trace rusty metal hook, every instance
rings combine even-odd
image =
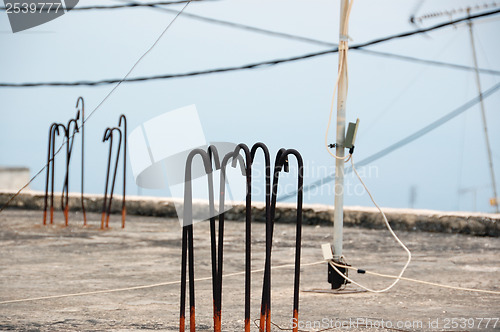
[[[223,268],[218,266],[217,262],[222,263],[222,256],[217,260],[218,254],[222,255],[222,246],[221,241],[223,241],[223,219],[222,224],[220,213],[225,208],[223,203],[219,211],[219,247],[218,249],[215,227],[215,216],[210,218],[211,250],[212,272],[212,285],[214,318],[214,331],[221,331],[221,290],[220,286],[221,280],[221,275],[217,272]],[[221,165],[219,157],[218,151],[215,145],[210,145],[207,150],[211,163],[213,160],[216,169],[221,169]],[[242,173],[244,176],[246,173],[243,159],[236,150],[228,154],[229,157],[234,156],[233,161],[233,167],[235,167],[236,159],[239,159]],[[229,158],[223,160],[224,168],[224,177],[225,175],[225,168]],[[226,186],[222,185],[221,190],[221,195],[223,195]],[[237,150],[240,148],[236,147]]]
[[[220,161],[218,151],[215,145],[214,146],[213,144],[208,146],[207,152],[210,158],[210,161],[214,163],[215,167],[217,170],[221,168]]]
[[[210,208],[210,215],[213,215],[214,209],[213,178],[211,161],[208,153],[201,149],[194,149],[189,154],[186,161],[185,176],[185,182],[183,218],[184,226],[183,225],[182,246],[181,271],[181,287],[180,310],[180,324],[179,328],[180,332],[185,332],[185,309],[186,287],[186,268],[187,254],[189,254],[189,277],[190,321],[190,331],[195,332],[195,299],[194,276],[194,255],[193,236],[192,193],[192,161],[196,155],[200,155],[204,165],[205,171],[208,175],[209,202]]]
[[[215,215],[211,215],[210,220],[211,251],[212,283],[212,289],[214,320],[214,329],[217,325],[219,320],[216,318],[216,314],[217,310],[216,305],[218,302],[217,295],[218,297],[217,284],[218,277],[217,270],[217,243],[215,221]],[[207,152],[210,159],[211,164],[214,163],[215,169],[220,169],[220,160],[219,156],[218,151],[215,145],[209,145]]]
[[[62,124],[54,123],[50,125],[49,131],[48,156],[46,182],[46,186],[44,202],[44,217],[43,224],[46,225],[46,215],[48,204],[49,178],[50,178],[51,197],[50,198],[50,224],[53,224],[54,206],[54,189],[55,167],[55,144],[56,136],[60,136],[59,127],[62,127],[64,132],[66,131],[66,127]]]
[[[127,160],[126,156],[127,144],[127,120],[125,115],[121,114],[119,118],[118,128],[119,127],[121,127],[122,123],[122,119],[124,127],[123,131],[124,133],[123,138],[124,144],[123,153],[124,157],[123,162],[123,187],[122,208],[122,228],[126,227],[125,226],[126,214],[126,164]]]
[[[265,323],[265,331],[271,331],[271,261],[272,243],[274,228],[275,209],[271,207],[276,204],[276,198],[274,192],[276,185],[276,192],[278,182],[273,177],[273,194],[271,197],[270,210],[265,212],[269,214],[269,218],[266,222],[266,253],[264,275],[262,301],[261,306],[260,329],[264,332],[264,321]],[[280,164],[280,160],[287,150],[282,147],[277,153],[274,168],[274,173],[284,171],[289,173],[288,160],[286,157],[283,164]],[[268,168],[270,174],[270,165]],[[270,186],[270,179],[269,181],[269,188]]]
[[[52,189],[52,201],[50,215],[50,224],[54,223],[53,222],[53,190],[54,180],[53,182],[54,174],[53,170],[54,164],[54,160],[51,154],[55,147],[55,134],[59,135],[59,124],[53,122],[49,128],[48,143],[47,166],[45,190],[44,203],[43,225],[46,225],[47,219],[48,200],[49,192],[49,181],[52,174],[52,181],[51,180]],[[51,164],[52,166],[52,173],[51,172]]]
[[[243,173],[246,177],[246,213],[245,254],[245,331],[250,332],[250,326],[251,274],[251,179],[251,154],[249,148],[244,144],[238,144],[233,152],[227,154],[223,159],[221,166],[220,188],[219,227],[218,242],[217,277],[216,290],[217,294],[216,299],[216,309],[214,317],[214,331],[221,332],[222,285],[223,257],[224,221],[224,212],[226,167],[229,159],[233,159],[232,166],[237,167],[238,160]],[[245,154],[246,164],[240,154],[241,149]]]
[[[272,244],[270,204],[271,196],[271,175],[270,154],[266,144],[259,142],[254,144],[251,150],[252,165],[254,161],[256,153],[259,148],[263,151],[265,162],[265,180],[266,178],[265,187],[266,195],[265,202],[266,208],[265,212],[266,220],[266,250],[265,269],[263,286],[260,319],[260,326],[259,324],[260,331],[264,331],[266,321],[270,321],[270,308],[268,308],[268,303],[267,298],[270,297],[270,287],[266,287],[270,284],[270,274],[271,262],[270,258],[271,254],[271,242]]]
[[[69,216],[69,168],[72,151],[73,147],[75,133],[79,132],[78,127],[77,121],[80,117],[80,113],[78,111],[76,117],[77,118],[69,120],[65,129],[66,147],[66,171],[64,183],[61,198],[61,207],[64,212],[65,220],[65,226],[68,226]],[[70,135],[71,128],[71,124],[74,124],[73,131]]]
[[[294,155],[297,160],[298,168],[297,195],[297,203],[296,236],[295,263],[293,312],[293,317],[294,321],[298,321],[299,300],[300,272],[301,240],[302,226],[302,214],[303,192],[303,160],[300,154],[297,150],[291,149],[286,150],[282,149],[277,153],[277,156],[274,170],[271,205],[271,239],[273,234],[275,213],[278,188],[279,173],[283,170],[287,171],[288,157],[290,155]],[[270,268],[264,272],[269,274],[269,283],[265,286],[268,290],[268,297],[266,297],[270,312],[270,275],[271,271]],[[298,326],[294,324],[293,332],[298,332]],[[266,325],[266,330],[270,323],[270,319]]]
[[[246,144],[238,144],[234,151],[233,162],[233,167],[236,167],[236,161],[240,159],[240,165],[242,165],[241,158],[237,158],[241,149],[245,155],[246,165],[245,169],[246,173],[246,222],[245,247],[246,252],[245,257],[245,300],[245,332],[250,332],[250,317],[251,295],[251,223],[252,213],[251,215],[252,207],[251,189],[252,183],[252,159],[251,152]],[[222,287],[222,271],[221,269],[220,278],[220,287]]]
[[[122,139],[122,134],[120,128],[115,127],[113,128],[107,128],[104,133],[103,142],[110,141],[110,146],[109,150],[107,170],[106,177],[105,189],[103,201],[103,206],[101,220],[101,229],[108,228],[109,226],[109,220],[113,195],[114,188],[118,166],[119,159]],[[117,151],[115,165],[109,198],[109,203],[107,203],[107,199],[109,180],[109,176],[111,165],[112,154],[113,144],[113,132],[116,131],[119,133],[119,139],[117,147]]]
[[[82,140],[81,151],[81,203],[84,222],[85,227],[87,223],[86,211],[84,201],[84,150],[85,152],[84,145],[85,137],[84,133],[85,117],[85,112],[84,99],[80,96],[77,100],[76,106],[77,112],[77,118],[81,112],[81,127],[80,125],[81,131]],[[81,100],[81,108],[79,108],[80,102]]]
[[[273,181],[271,183],[270,155],[266,146],[262,143],[256,143],[250,151],[245,144],[238,144],[234,151],[225,155],[219,166],[219,156],[215,146],[210,146],[206,152],[201,149],[196,149],[190,152],[186,161],[184,204],[184,223],[182,237],[180,323],[180,331],[185,332],[185,315],[187,276],[187,266],[189,266],[190,332],[196,331],[195,318],[194,258],[192,195],[191,173],[193,159],[197,154],[201,157],[208,177],[210,216],[213,300],[214,304],[214,331],[218,332],[222,330],[221,322],[224,234],[226,170],[228,162],[232,158],[232,166],[236,168],[238,160],[246,178],[246,189],[245,280],[245,332],[250,332],[251,268],[251,203],[252,167],[256,152],[259,148],[263,150],[266,166],[266,255],[261,312],[261,329],[270,331],[271,321],[271,257],[279,175],[281,171],[289,172],[288,155],[295,155],[299,169],[298,174],[296,236],[293,318],[298,320],[300,272],[300,253],[302,222],[303,176],[303,159],[295,149],[280,149],[277,154],[274,167]],[[220,166],[221,174],[220,178],[218,238],[215,231],[214,203],[212,165],[213,161],[216,167]],[[246,163],[240,153],[243,149],[246,159]]]

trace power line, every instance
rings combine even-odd
[[[495,92],[500,89],[500,83],[498,83],[483,93],[470,100],[461,106],[419,130],[391,145],[356,163],[359,166],[364,166],[369,164],[412,142],[437,128],[461,114],[477,104],[481,99],[483,100],[490,96]],[[320,187],[327,183],[332,182],[335,178],[335,174],[332,173],[304,187],[304,192]],[[279,201],[282,201],[292,197],[295,197],[296,191],[280,197]],[[352,171],[351,167],[345,169],[345,173],[348,173]]]
[[[461,70],[470,71],[475,71],[475,68],[470,66],[456,64],[444,62],[433,60],[423,59],[402,55],[378,51],[374,51],[366,49],[357,49],[360,51],[378,56],[381,56],[390,58],[394,58],[400,60],[408,61],[425,64],[438,66]],[[487,69],[483,68],[478,68],[478,71],[483,74],[500,75],[500,70]]]
[[[157,6],[183,4],[191,2],[211,2],[217,0],[180,0],[178,1],[168,1],[148,3],[139,3],[135,2],[121,5],[103,6],[97,6],[77,7],[71,8],[70,11],[76,11],[97,10],[104,10],[123,9],[137,7],[155,7],[162,8]],[[41,10],[43,9],[43,13],[48,12],[42,7],[37,7],[34,9]],[[0,7],[0,11],[5,11],[8,9],[5,7]],[[55,12],[55,8],[51,10]]]
[[[161,75],[131,78],[123,80],[119,79],[108,79],[96,81],[57,82],[18,83],[0,83],[0,87],[31,87],[52,86],[56,87],[67,86],[94,86],[112,84],[120,82],[125,83],[167,79],[196,76],[235,71],[256,69],[269,66],[274,66],[279,64],[298,61],[339,52],[337,47],[333,49],[292,57],[254,63],[241,66],[229,67],[190,72],[186,73]],[[377,44],[424,33],[431,31],[436,30],[468,20],[472,20],[493,15],[500,13],[500,10],[496,10],[466,17],[452,21],[436,25],[431,27],[403,33],[377,39],[367,42],[354,45],[349,49],[358,49]]]
[[[337,47],[338,44],[307,37],[295,35],[287,33],[275,31],[233,22],[212,18],[190,13],[185,13],[183,17],[205,22],[253,32],[291,40],[322,46],[333,47]],[[390,53],[372,50],[362,48],[358,48],[357,51],[376,56],[387,57],[410,62],[414,62],[423,64],[439,66],[468,71],[475,71],[474,67],[424,59],[408,56]],[[174,14],[178,11],[171,9],[158,6],[151,6],[151,8]],[[478,69],[480,72],[485,74],[500,75],[500,71],[487,69]]]

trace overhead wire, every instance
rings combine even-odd
[[[410,143],[430,132],[458,116],[477,104],[481,98],[484,100],[500,89],[500,83],[498,83],[481,94],[477,96],[450,112],[408,136],[371,155],[357,163],[360,166],[364,166],[385,156]],[[303,187],[303,191],[306,192],[321,186],[334,180],[334,173],[332,173]],[[295,190],[278,198],[278,201],[282,201],[296,196]],[[345,172],[346,174],[352,171],[352,168],[346,168]]]
[[[227,26],[265,34],[318,45],[333,47],[337,46],[336,44],[307,37],[299,36],[287,33],[274,31],[242,24],[189,13],[185,13],[183,16],[198,20]],[[135,8],[147,7],[175,14],[179,11],[163,7],[169,5],[176,5],[188,2],[188,0],[155,2],[150,3],[132,2],[125,0],[126,4],[121,5],[103,6],[98,6],[76,7],[69,9],[73,11],[104,10]],[[391,53],[360,48],[355,50],[368,54],[398,59],[400,60],[414,62],[431,65],[447,67],[455,69],[472,71],[474,68],[469,66],[424,59]],[[500,75],[500,71],[481,68],[477,69],[482,73]],[[210,2],[218,0],[192,0],[198,2]],[[7,7],[0,7],[0,11],[5,11]]]
[[[231,27],[278,37],[319,45],[331,47],[337,46],[337,44],[306,37],[280,32],[270,30],[234,22],[227,21],[208,17],[190,13],[184,13],[182,17],[186,17],[197,20]],[[473,67],[462,65],[432,60],[422,59],[414,57],[385,52],[358,48],[357,51],[376,56],[387,57],[401,60],[437,66],[448,67],[454,69],[471,71],[475,70]],[[175,14],[179,11],[163,7],[166,5],[174,5],[187,2],[187,0],[183,1],[171,1],[147,3],[123,1],[128,3],[123,5],[102,6],[74,7],[72,10],[80,11],[97,9],[95,10],[121,9],[137,7],[147,7]],[[496,75],[500,75],[500,71],[481,68],[477,69],[482,73]],[[193,0],[196,1],[204,1],[209,2],[218,0]],[[1,7],[0,10],[5,10],[5,7]]]
[[[463,119],[459,133],[458,138],[458,161],[457,166],[458,164],[457,185],[457,204],[456,208],[458,212],[460,209],[460,203],[462,184],[463,167],[464,161],[465,147],[467,128],[467,113],[463,118]],[[466,80],[466,88],[464,94],[468,89],[470,80]]]
[[[271,60],[253,63],[240,66],[218,68],[200,71],[194,71],[185,73],[157,75],[123,79],[106,79],[94,81],[58,82],[43,82],[21,83],[0,83],[0,87],[9,87],[13,88],[22,87],[34,87],[51,86],[55,87],[70,86],[95,86],[119,83],[125,83],[138,82],[197,76],[228,72],[257,69],[292,62],[299,61],[333,53],[336,53],[340,50],[337,48],[291,57]],[[416,35],[439,29],[462,22],[482,18],[500,13],[500,9],[466,17],[452,21],[443,23],[430,27],[397,34],[354,45],[350,47],[351,50],[358,49],[398,39]]]
[[[261,28],[240,23],[233,22],[209,17],[190,13],[184,13],[182,18],[188,18],[204,22],[253,32],[276,37],[315,45],[331,47],[338,47],[338,44],[312,38]],[[354,50],[356,51],[375,56],[397,59],[399,60],[437,66],[460,70],[471,71],[475,71],[475,68],[470,66],[456,64],[433,60],[424,59],[403,55],[368,49],[363,48],[359,48]],[[495,75],[500,75],[500,70],[496,70],[481,68],[477,68],[481,73]],[[154,9],[174,14],[179,11],[172,9],[159,6],[150,6]]]
[[[423,75],[431,67],[426,67],[421,70],[419,70],[417,74],[410,79],[408,75],[404,75],[408,77],[408,82],[398,93],[391,96],[391,101],[383,108],[381,112],[377,114],[373,114],[374,120],[368,124],[364,124],[362,135],[357,136],[359,139],[363,136],[368,134],[375,126],[393,107],[399,100]],[[449,48],[458,36],[458,34],[456,34],[445,43],[442,48],[433,54],[434,57],[436,57],[443,53],[445,50]],[[473,72],[474,68],[470,67]]]

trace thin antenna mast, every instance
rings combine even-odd
[[[480,103],[481,115],[484,133],[485,139],[485,143],[487,151],[489,168],[490,171],[491,183],[493,194],[493,198],[492,202],[495,208],[495,212],[499,213],[498,197],[496,187],[496,185],[491,148],[489,140],[487,125],[486,115],[484,103],[482,96],[482,92],[480,78],[478,68],[478,64],[475,46],[473,27],[473,23],[469,19],[468,24],[470,35],[470,40],[475,70],[475,78],[478,91],[480,98]],[[470,16],[470,9],[468,9],[468,13]]]

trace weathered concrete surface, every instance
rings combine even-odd
[[[120,229],[120,216],[111,216],[111,230],[103,231],[96,229],[100,223],[100,214],[89,214],[89,227],[81,227],[81,213],[70,213],[70,227],[63,227],[63,213],[56,213],[56,226],[41,226],[41,212],[16,209],[0,212],[0,301],[104,290],[179,281],[180,275],[180,256],[181,230],[176,220],[156,217],[129,216],[126,229]],[[500,296],[451,290],[406,282],[401,282],[388,292],[379,294],[367,293],[337,295],[301,292],[299,318],[304,326],[301,331],[312,331],[306,323],[325,320],[334,324],[339,319],[347,323],[347,331],[385,331],[390,329],[376,328],[377,324],[392,324],[392,331],[488,331],[500,329],[500,322],[493,328],[494,320],[486,327],[484,318],[499,318]],[[178,330],[179,288],[177,284],[109,293],[0,304],[0,330],[29,331],[99,331]],[[451,285],[500,291],[499,283],[500,261],[500,241],[496,238],[451,234],[399,231],[398,235],[413,252],[413,260],[405,276]],[[396,275],[406,260],[405,254],[386,230],[345,228],[345,253],[350,264],[369,270]],[[290,328],[292,304],[293,268],[272,270],[272,320],[283,328]],[[223,331],[243,331],[243,295],[244,275],[223,278]],[[244,268],[244,223],[227,221],[225,233],[224,273],[242,272]],[[302,264],[321,261],[320,244],[331,239],[331,224],[303,227]],[[295,232],[293,224],[276,224],[272,266],[293,263]],[[210,277],[210,244],[208,223],[202,222],[195,225],[196,277]],[[196,282],[197,331],[212,331],[211,310],[211,280]],[[301,276],[301,290],[326,289],[326,264],[303,266]],[[253,223],[252,269],[261,269],[264,263],[264,223]],[[252,319],[257,319],[262,288],[262,272],[252,273]],[[386,287],[393,281],[362,275],[352,275],[357,281],[377,289]],[[451,329],[453,318],[466,318],[473,327]],[[370,317],[374,328],[362,328],[349,322]],[[395,329],[401,323],[413,326]],[[438,324],[436,329],[429,327],[429,322]]]
[[[500,214],[493,214],[466,212],[445,212],[439,211],[384,208],[387,217],[393,228],[397,230],[412,230],[436,232],[468,234],[482,236],[500,236]],[[153,216],[176,218],[177,216],[173,200],[168,198],[146,197],[131,196],[127,198],[127,212],[132,215]],[[356,226],[380,229],[385,227],[382,217],[376,208],[356,207],[344,207],[344,225],[349,226]],[[333,208],[325,205],[304,205],[304,223],[312,225],[330,225],[333,221]],[[21,194],[12,201],[10,206],[26,209],[43,210],[43,193],[29,191]],[[295,222],[296,215],[295,204],[285,203],[277,203],[276,221],[286,223]],[[102,195],[85,195],[85,205],[87,210],[93,212],[100,212],[102,208]],[[227,219],[238,221],[245,220],[245,204],[239,204],[226,214]],[[263,203],[253,203],[252,215],[255,221],[265,221],[265,207]],[[77,212],[81,209],[80,195],[73,192],[70,196],[70,209]],[[115,195],[112,211],[116,213],[121,210],[121,196]],[[13,192],[0,192],[0,205],[3,206],[13,194]],[[55,200],[56,208],[60,208],[60,196]]]

